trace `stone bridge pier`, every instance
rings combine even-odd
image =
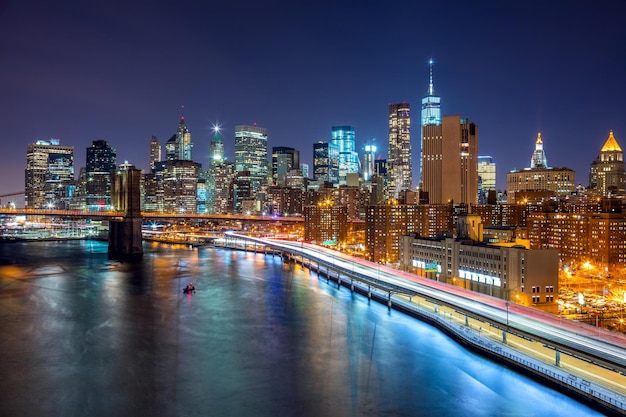
[[[111,220],[109,228],[109,246],[108,251],[111,256],[118,257],[142,256],[143,252],[142,243],[142,221],[140,200],[141,198],[140,185],[141,171],[133,167],[125,169],[120,169],[112,173],[111,178],[111,202],[115,209],[126,213],[123,218]]]

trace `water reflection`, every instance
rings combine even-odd
[[[2,415],[150,416],[382,416],[468,416],[599,415],[581,404],[461,348],[437,330],[332,284],[295,265],[284,265],[278,257],[229,251],[146,244],[144,258],[133,263],[109,260],[106,245],[99,243],[43,243],[0,245],[0,350],[4,355],[0,365],[0,410]],[[182,287],[192,280],[198,292],[192,296],[182,294]]]

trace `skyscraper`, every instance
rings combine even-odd
[[[25,173],[25,205],[29,208],[47,208],[68,209],[75,184],[74,173],[74,146],[61,146],[58,138],[49,140],[39,140],[27,146],[27,161]]]
[[[335,144],[326,142],[318,142],[313,145],[313,170],[314,180],[328,182],[335,184],[339,184],[339,149]]]
[[[292,170],[298,170],[300,163],[299,151],[290,147],[281,147],[272,147],[272,182],[276,185],[285,185],[287,176]]]
[[[253,194],[260,191],[261,185],[267,184],[268,168],[268,151],[267,147],[268,135],[267,129],[258,127],[255,125],[252,126],[246,125],[235,126],[235,168],[237,172],[249,171]]]
[[[181,117],[176,133],[166,142],[166,160],[185,160],[192,161],[192,151],[193,145],[190,132],[186,125],[184,117]]]
[[[455,115],[453,116],[443,116],[441,125],[425,125],[421,128],[423,132],[422,151],[422,190],[428,194],[428,203],[433,204],[441,204],[451,202],[458,204],[477,204],[478,182],[477,164],[478,136],[478,127],[468,119]]]
[[[339,149],[339,184],[346,184],[346,175],[349,173],[359,173],[359,161],[358,156],[355,150],[355,129],[351,126],[333,126],[331,130],[331,143]]]
[[[614,136],[613,131],[610,131],[608,137],[597,158],[592,163],[590,167],[589,182],[589,188],[597,191],[600,195],[605,196],[610,193],[613,194],[624,194],[625,188],[626,177],[623,151]]]
[[[441,110],[441,97],[435,94],[433,80],[433,61],[432,57],[429,61],[429,85],[427,95],[422,98],[422,104],[421,121],[422,126],[427,125],[441,125],[442,121]]]
[[[371,144],[365,145],[364,150],[363,156],[362,173],[364,181],[370,181],[372,177],[375,173],[375,161],[376,156],[377,148],[373,143]]]
[[[221,136],[220,127],[217,125],[213,127],[213,135],[210,144],[210,148],[209,163],[210,167],[223,162],[224,160],[224,146],[223,141]]]
[[[496,166],[491,156],[478,156],[478,165],[477,165],[479,181],[479,195],[478,197],[480,205],[486,203],[488,194],[491,191],[496,191]]]
[[[423,188],[423,169],[424,171],[423,163],[424,159],[423,154],[424,150],[424,126],[440,126],[442,122],[441,113],[441,100],[440,96],[436,95],[434,90],[433,75],[433,60],[432,57],[429,61],[429,84],[426,96],[422,97],[421,108],[421,131],[420,166],[420,182],[422,190]]]
[[[86,149],[86,181],[85,186],[86,190],[85,197],[85,205],[88,210],[109,210],[111,207],[111,172],[116,170],[117,163],[116,156],[116,151],[104,140],[97,140],[92,142],[92,146]]]
[[[156,162],[162,161],[162,148],[160,143],[156,136],[152,136],[150,143],[149,163],[151,171],[153,171],[155,167]]]
[[[397,198],[400,191],[412,189],[412,168],[411,153],[410,130],[410,105],[406,102],[389,105],[389,116],[388,123],[389,131],[388,164],[388,199],[393,199]]]

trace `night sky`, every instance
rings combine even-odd
[[[302,160],[312,166],[312,143],[330,140],[331,125],[354,125],[359,154],[364,144],[374,139],[382,157],[386,157],[388,103],[406,101],[412,104],[412,135],[415,182],[419,171],[419,107],[428,85],[428,59],[433,57],[435,90],[442,98],[442,113],[466,116],[479,125],[479,154],[493,156],[497,165],[499,189],[506,188],[506,172],[529,166],[537,132],[541,131],[549,166],[574,168],[577,182],[587,186],[589,168],[612,129],[620,145],[626,149],[626,1],[314,1],[88,1],[0,0],[0,141],[0,194],[23,190],[27,145],[38,139],[60,138],[62,145],[75,145],[76,175],[85,162],[86,149],[93,140],[105,139],[117,150],[118,162],[128,161],[146,170],[150,137],[155,134],[163,143],[174,133],[183,114],[194,141],[194,160],[207,166],[212,124],[221,124],[228,159],[234,160],[234,126],[254,123],[269,130],[269,146],[291,146],[300,150]]]

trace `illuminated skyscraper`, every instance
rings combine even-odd
[[[422,102],[421,125],[441,125],[442,121],[441,112],[441,97],[435,94],[433,80],[433,60],[432,57],[429,61],[429,86],[427,95],[423,97]]]
[[[192,161],[192,152],[193,144],[191,140],[191,135],[186,125],[184,117],[181,117],[176,133],[166,142],[166,160],[185,160]]]
[[[388,199],[393,199],[397,198],[400,191],[412,189],[412,168],[411,153],[410,130],[410,105],[406,102],[398,104],[390,104],[388,124],[389,129],[388,166]]]
[[[339,184],[339,149],[335,144],[326,142],[318,142],[313,145],[313,159],[314,171],[313,173],[315,181],[323,181],[335,184]]]
[[[488,193],[491,191],[496,191],[496,166],[491,156],[478,156],[478,165],[477,165],[479,181],[479,194],[478,198],[480,204],[486,204]]]
[[[468,119],[456,115],[452,116],[444,116],[441,125],[425,125],[421,128],[423,132],[422,149],[422,190],[428,194],[428,203],[433,204],[442,204],[450,202],[457,204],[476,204],[478,191],[477,151],[478,147],[478,127]]]
[[[377,148],[374,144],[369,144],[364,146],[363,163],[362,167],[363,179],[365,181],[370,181],[375,172],[375,160]]]
[[[117,163],[116,156],[116,151],[104,140],[97,140],[93,142],[91,147],[87,148],[86,161],[86,181],[85,186],[86,190],[85,199],[85,203],[88,210],[109,210],[111,207],[111,172],[116,170]]]
[[[213,128],[213,135],[210,144],[210,148],[209,163],[210,167],[211,167],[224,161],[224,146],[221,135],[219,126],[215,125]]]
[[[150,143],[150,147],[149,162],[151,171],[153,171],[155,167],[156,162],[162,161],[162,148],[160,143],[156,136],[152,136]]]
[[[75,186],[74,171],[74,146],[61,146],[58,138],[49,140],[39,140],[27,146],[27,161],[25,173],[25,204],[27,208],[48,208],[67,209]]]
[[[613,135],[613,131],[610,131],[609,135],[596,160],[592,162],[590,169],[589,184],[589,188],[595,190],[601,195],[605,196],[609,194],[623,194],[625,191],[625,184],[626,178],[625,167],[622,149]]]
[[[331,143],[339,149],[339,184],[346,184],[346,175],[349,173],[359,173],[359,161],[358,156],[355,150],[355,129],[351,126],[333,126],[331,130]]]
[[[259,192],[261,185],[267,184],[268,170],[268,151],[267,147],[268,135],[267,129],[258,127],[255,125],[252,126],[246,125],[235,126],[235,168],[238,173],[248,170],[253,193]]]
[[[429,61],[429,83],[427,95],[422,98],[421,109],[421,127],[420,168],[420,183],[422,184],[421,188],[423,189],[423,174],[424,168],[423,164],[424,160],[423,154],[424,150],[424,132],[425,126],[440,126],[442,122],[441,111],[441,97],[435,94],[433,80],[433,60],[432,57]]]
[[[272,147],[272,180],[274,185],[279,185],[284,186],[286,183],[287,175],[293,170],[298,170],[300,164],[299,151],[293,148],[280,146],[280,147]]]

